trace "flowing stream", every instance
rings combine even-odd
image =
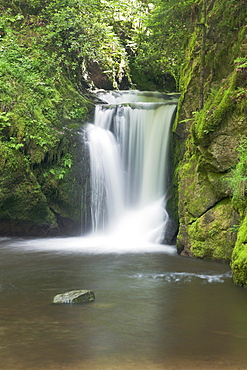
[[[173,246],[159,244],[167,227],[168,216],[165,210],[167,185],[166,162],[170,123],[176,107],[176,96],[159,94],[129,92],[99,93],[99,97],[107,102],[97,107],[94,124],[87,125],[87,138],[91,156],[92,210],[93,234],[80,237],[43,239],[22,238],[1,238],[0,244],[0,369],[7,370],[117,370],[148,370],[165,369],[170,370],[247,369],[247,317],[246,313],[247,301],[246,290],[233,285],[229,265],[180,257]],[[77,305],[56,305],[52,303],[54,295],[76,289],[89,289],[94,291],[96,300],[87,304]]]

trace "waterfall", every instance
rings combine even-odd
[[[97,94],[103,103],[96,106],[94,124],[88,124],[86,130],[90,156],[91,186],[91,210],[93,233],[110,232],[122,240],[128,238],[155,243],[160,242],[163,238],[168,216],[165,209],[167,177],[166,172],[170,125],[176,108],[177,100],[176,94],[164,94],[156,92],[121,91],[105,92],[101,91]]]

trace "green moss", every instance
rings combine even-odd
[[[235,103],[236,73],[234,73],[228,82],[221,86],[219,90],[212,92],[210,97],[207,100],[205,104],[203,109],[195,115],[195,120],[192,128],[192,132],[195,140],[202,140],[211,132],[216,130],[216,128],[220,126],[222,122],[224,122],[229,114],[231,114],[235,108],[236,104]]]
[[[200,217],[205,211],[211,207],[220,199],[219,194],[215,190],[212,184],[208,179],[207,174],[204,170],[200,168],[200,161],[201,157],[198,153],[192,155],[188,160],[184,162],[180,169],[179,176],[179,194],[180,192],[179,209],[181,213],[183,213],[186,223],[191,223],[196,217]]]
[[[247,216],[246,216],[240,227],[238,232],[236,244],[233,253],[231,263],[231,267],[232,271],[233,279],[235,283],[242,286],[247,287]]]
[[[178,114],[176,115],[172,130],[176,132],[177,128],[180,123],[181,119],[181,114],[183,114],[183,123],[189,120],[192,121],[192,112],[196,110],[192,104],[188,111],[184,112],[184,107],[186,104],[186,100],[189,91],[195,91],[197,88],[197,83],[194,82],[194,77],[197,73],[199,61],[199,57],[193,52],[196,47],[197,43],[197,34],[195,30],[191,35],[189,41],[188,45],[186,49],[185,59],[181,67],[179,83],[179,88],[181,95],[178,104]],[[193,104],[196,102],[193,100]]]
[[[0,15],[0,22],[4,24],[5,30],[0,37],[1,44],[0,79],[0,177],[1,184],[0,193],[0,221],[6,221],[25,224],[30,226],[56,225],[56,218],[52,209],[59,209],[62,214],[77,219],[79,224],[81,217],[80,213],[81,209],[79,190],[70,194],[75,211],[65,212],[69,201],[64,194],[64,184],[75,159],[72,148],[75,143],[76,133],[88,113],[91,104],[81,93],[75,77],[76,73],[70,55],[64,65],[61,50],[55,49],[53,44],[49,41],[46,28],[39,26],[37,17],[21,17],[18,24],[14,16],[12,23],[8,19],[10,10],[3,11]],[[82,189],[82,182],[76,178],[78,188]],[[49,196],[45,189],[49,188]]]
[[[235,234],[232,230],[232,227],[237,220],[237,216],[232,208],[231,202],[228,198],[219,203],[213,208],[208,211],[194,222],[188,226],[188,234],[191,241],[191,246],[190,250],[195,257],[229,262],[230,260],[235,241]]]
[[[214,191],[220,194],[222,194],[222,196],[226,195],[231,196],[232,194],[232,188],[229,182],[231,182],[229,180],[231,176],[231,171],[227,172],[229,173],[223,173],[207,172],[208,179],[212,185],[214,189]]]
[[[233,197],[232,198],[233,204],[243,218],[245,216],[247,201],[246,197],[247,181],[246,167],[247,157],[247,141],[245,137],[240,141],[238,149],[237,150],[239,155],[239,160],[236,166],[232,169],[227,178],[227,182],[231,188]]]
[[[196,31],[194,31],[190,36],[188,44],[186,50],[184,64],[182,65],[181,74],[179,85],[181,90],[184,94],[187,90],[190,83],[193,77],[193,72],[194,74],[195,69],[198,65],[199,59],[198,57],[195,57],[194,50],[196,48],[197,42],[197,38],[198,36]]]
[[[0,220],[6,220],[24,222],[30,222],[34,224],[56,224],[55,217],[48,206],[46,198],[42,192],[40,186],[37,182],[34,176],[26,174],[26,176],[20,173],[12,177],[1,179],[2,187],[0,195],[0,205],[1,203]],[[9,187],[11,184],[11,192]]]
[[[238,256],[237,257],[231,265],[233,278],[235,284],[242,286],[247,287],[247,251],[246,244],[244,244],[241,246],[242,250],[238,252]]]

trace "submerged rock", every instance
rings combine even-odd
[[[53,300],[53,303],[60,304],[66,304],[83,303],[93,301],[95,300],[95,297],[94,292],[93,292],[89,290],[73,290],[75,291],[71,291],[64,293],[56,295]]]

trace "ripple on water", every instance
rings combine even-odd
[[[168,283],[189,283],[196,280],[199,282],[204,283],[224,283],[226,279],[230,279],[232,277],[230,272],[228,272],[220,274],[208,274],[198,273],[178,272],[167,272],[163,273],[155,273],[145,274],[139,273],[132,276],[130,277],[133,278],[143,280],[164,281]]]

